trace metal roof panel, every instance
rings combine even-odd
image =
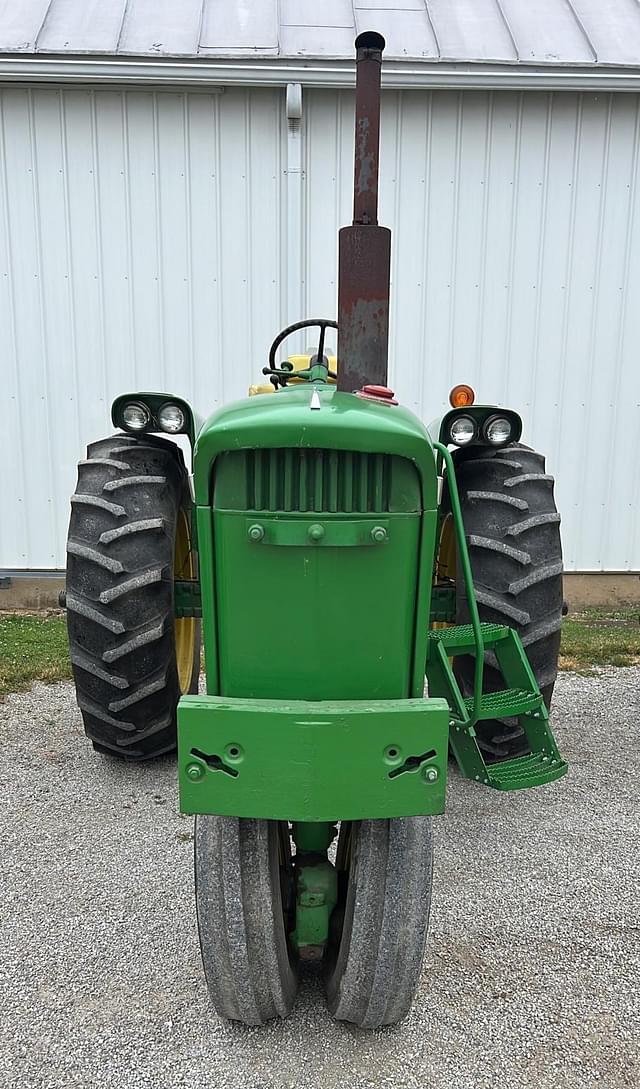
[[[279,29],[277,0],[236,0],[232,3],[227,0],[204,0],[204,4],[200,45],[200,51],[208,54],[212,52],[223,53],[269,51],[278,52],[278,33]]]
[[[492,61],[511,62],[517,61],[517,52],[507,24],[503,16],[498,0],[458,0],[453,4],[448,0],[428,0],[428,11],[437,39],[441,58],[471,61]]]
[[[0,0],[0,50],[7,52],[31,52],[35,50],[37,38],[45,20],[51,0],[21,0],[20,4],[12,0]]]
[[[525,3],[520,0],[500,0],[503,12],[516,46],[519,60],[524,63],[588,64],[594,62],[596,58],[588,38],[568,0],[529,0]]]
[[[328,28],[348,28],[352,32],[354,27],[353,6],[351,0],[323,0],[322,5],[316,0],[280,0],[280,26],[300,26],[319,29]]]
[[[352,27],[314,27],[295,25],[280,25],[280,51],[288,57],[321,57],[342,58],[349,49],[353,50],[354,33]]]
[[[640,56],[640,8],[636,0],[615,0],[615,3],[602,3],[602,0],[569,0],[575,13],[589,37],[598,62],[604,64],[623,65],[638,65]]]
[[[106,4],[103,0],[85,0],[84,5],[78,5],[77,0],[56,0],[55,4],[50,5],[37,39],[37,52],[65,52],[73,41],[75,53],[114,53],[118,47],[126,4],[126,0],[119,0]]]
[[[640,4],[635,0],[432,0],[224,0],[23,0],[0,0],[0,54],[54,55],[66,59],[81,55],[169,58],[238,59],[247,63],[247,83],[253,79],[253,57],[257,66],[271,56],[286,64],[302,56],[310,62],[327,58],[352,63],[354,33],[376,28],[386,36],[388,60],[424,63],[470,65],[480,74],[492,63],[548,70],[555,68],[640,68]],[[309,64],[309,74],[322,66]]]
[[[437,59],[439,56],[437,43],[424,5],[421,10],[395,10],[367,7],[355,7],[356,30],[359,34],[370,29],[381,33],[386,41],[385,56],[403,58],[407,57]]]
[[[179,5],[172,0],[131,0],[127,5],[119,43],[118,52],[124,54],[139,55],[152,54],[157,55],[192,56],[198,53],[202,14],[202,0],[180,0]],[[102,8],[110,6],[103,0],[97,0]],[[74,0],[69,0],[71,4],[77,6]],[[54,0],[56,5],[61,1]]]

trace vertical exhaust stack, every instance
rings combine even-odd
[[[388,372],[388,340],[391,232],[377,223],[381,63],[385,40],[379,33],[365,32],[356,37],[356,89],[354,203],[353,225],[339,230],[338,353],[338,389],[349,392],[359,389],[365,384],[386,385]]]

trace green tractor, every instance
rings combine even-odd
[[[380,68],[384,39],[368,32],[357,39],[354,224],[340,231],[338,320],[301,321],[276,337],[266,369],[272,392],[223,407],[202,423],[184,400],[167,394],[132,393],[117,398],[111,415],[118,434],[90,445],[79,470],[69,529],[66,608],[77,697],[87,734],[99,752],[140,761],[177,748],[181,808],[195,820],[195,880],[198,922],[205,974],[215,1009],[225,1017],[256,1025],[291,1011],[302,959],[321,959],[332,1016],[372,1029],[406,1015],[418,984],[427,932],[432,880],[431,816],[444,812],[449,753],[464,776],[485,787],[510,790],[548,783],[567,771],[549,727],[548,709],[556,675],[562,605],[559,517],[542,457],[519,442],[522,424],[515,411],[476,404],[468,386],[453,390],[451,410],[428,429],[387,388],[390,231],[377,225]],[[285,335],[308,326],[319,326],[317,352],[276,362]],[[191,478],[174,436],[190,440],[194,467]],[[201,627],[207,690],[198,695]],[[327,328],[337,329],[337,362],[326,346]]]

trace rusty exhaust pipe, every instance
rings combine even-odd
[[[338,389],[351,392],[369,384],[386,386],[388,378],[388,342],[391,232],[377,223],[381,62],[386,40],[377,32],[365,32],[356,37],[356,84],[354,205],[352,226],[342,228],[339,232],[338,341]]]

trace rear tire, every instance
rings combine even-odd
[[[195,880],[198,927],[203,965],[211,998],[218,1015],[250,1025],[261,1025],[273,1018],[287,1016],[293,1006],[298,981],[287,938],[293,894],[293,879],[288,825],[282,822],[202,815],[195,819]]]
[[[497,450],[475,448],[455,454],[456,476],[480,617],[482,621],[509,625],[518,632],[548,709],[550,705],[558,667],[563,601],[560,519],[554,500],[554,479],[546,473],[544,457],[523,444],[512,444]],[[480,748],[494,758],[507,758],[528,752],[524,733],[515,720],[493,721],[476,724]],[[454,668],[466,696],[473,693],[474,658],[456,658]],[[505,686],[491,653],[485,657],[485,691],[495,691]],[[470,616],[464,583],[457,578],[456,623],[469,624]]]
[[[199,626],[195,620],[175,621],[173,577],[195,577],[190,541],[191,500],[186,469],[178,446],[156,436],[117,435],[89,445],[87,459],[79,463],[77,489],[73,496],[67,550],[66,608],[70,653],[77,696],[87,734],[97,750],[135,761],[173,750],[176,744],[176,709],[181,693],[197,690],[200,651]],[[176,572],[176,556],[186,569]]]
[[[428,928],[432,883],[432,843],[430,818],[419,816],[386,820],[365,820],[341,825],[337,856],[340,901],[332,914],[330,940],[326,958],[326,982],[327,1004],[334,1017],[370,1029],[397,1022],[409,1012],[419,981]]]

